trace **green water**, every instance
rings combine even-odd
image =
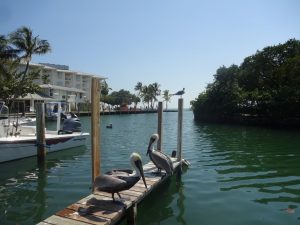
[[[143,201],[138,208],[138,224],[196,224],[210,225],[237,224],[260,224],[265,225],[300,224],[300,132],[250,127],[200,124],[194,123],[192,111],[184,111],[183,156],[192,164],[180,177],[173,177]],[[47,164],[42,168],[38,168],[35,157],[8,163],[0,164],[0,224],[35,224],[68,205],[84,197],[90,193],[91,177],[90,142],[86,147],[77,148],[47,155]],[[128,167],[129,163],[127,159],[132,151],[138,152],[143,156],[143,161],[147,163],[146,148],[150,136],[156,129],[157,114],[140,114],[134,115],[105,116],[101,117],[101,139],[102,161],[101,170],[104,172],[110,169]],[[177,113],[164,113],[163,147],[165,152],[169,153],[176,149],[177,127]],[[89,117],[81,117],[87,131],[91,130]],[[104,128],[109,123],[113,123],[113,129]],[[46,125],[55,127],[55,123]]]

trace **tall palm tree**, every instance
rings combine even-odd
[[[151,105],[152,110],[154,107],[154,102],[158,101],[157,100],[157,96],[159,96],[161,92],[160,88],[159,90],[160,85],[156,82],[154,83],[149,85],[148,88],[149,93],[148,93],[150,97]]]
[[[138,82],[134,88],[135,91],[138,91],[138,95],[140,95],[142,91],[143,86],[142,82]]]
[[[9,36],[11,44],[15,47],[21,61],[24,61],[26,64],[22,79],[25,79],[26,76],[29,68],[29,64],[33,55],[37,54],[38,55],[42,55],[47,53],[51,51],[50,43],[46,40],[42,40],[38,37],[40,36],[35,36],[34,37],[33,32],[30,28],[23,26],[10,34]]]
[[[169,90],[164,90],[163,94],[163,98],[166,103],[166,109],[168,109],[168,102],[171,102],[171,96],[172,96],[169,92]]]

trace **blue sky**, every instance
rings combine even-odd
[[[123,88],[134,93],[134,87],[138,81],[147,84],[158,82],[163,90],[168,90],[172,93],[185,88],[184,107],[190,107],[189,102],[197,97],[213,79],[213,75],[220,66],[240,65],[244,58],[267,46],[283,43],[292,38],[300,39],[300,0],[253,0],[249,1],[237,0],[211,0],[207,1],[195,0],[91,0],[87,1],[79,0],[0,0],[0,34],[7,34],[24,25],[33,29],[34,33],[42,39],[48,40],[52,47],[52,52],[44,56],[33,57],[33,62],[45,62],[69,65],[70,69],[98,74],[108,77],[108,84],[115,92]],[[173,97],[170,106],[177,107],[177,97]]]

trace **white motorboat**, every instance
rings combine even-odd
[[[8,113],[8,107],[4,105],[0,105],[0,162],[4,162],[23,158],[32,156],[37,155],[36,128],[35,126],[28,126],[21,124],[16,125],[12,123],[7,123]],[[86,140],[90,133],[81,132],[81,124],[78,118],[65,119],[63,125],[62,129],[60,129],[60,120],[58,117],[57,124],[57,130],[51,131],[46,129],[45,133],[46,145],[47,152],[52,152],[84,145],[86,144]]]

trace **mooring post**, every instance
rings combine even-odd
[[[37,139],[36,137],[37,149],[37,156],[38,162],[43,162],[45,159],[46,155],[46,151],[45,130],[45,116],[44,103],[38,102],[36,106],[36,133]]]
[[[136,224],[137,210],[137,203],[134,203],[127,211],[127,225],[134,225]]]
[[[159,139],[157,145],[157,150],[161,151],[162,150],[162,146],[163,132],[162,125],[163,117],[162,119],[163,115],[163,106],[162,102],[159,102],[158,105],[158,131]]]
[[[92,133],[91,137],[92,141],[92,152],[91,150],[92,158],[92,183],[93,183],[96,177],[100,175],[100,80],[97,78],[92,78],[91,100],[92,107],[91,108],[91,127]],[[92,191],[95,191],[92,187]]]
[[[182,133],[183,117],[183,98],[179,98],[178,101],[178,126],[177,143],[177,161],[181,161],[182,159]]]
[[[61,115],[62,110],[61,107],[61,102],[58,102],[57,105],[57,133],[60,129]]]

